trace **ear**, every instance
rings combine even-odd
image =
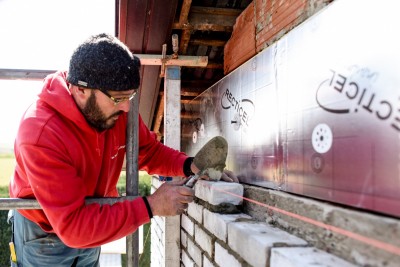
[[[87,103],[86,102],[87,99],[90,95],[88,91],[90,90],[80,87],[79,87],[75,85],[71,85],[70,90],[72,95],[76,102],[79,106],[83,103]]]

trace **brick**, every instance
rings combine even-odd
[[[241,267],[241,265],[239,261],[224,248],[220,245],[221,244],[216,243],[215,248],[215,262],[221,266],[237,267]]]
[[[183,214],[182,213],[181,220],[181,227],[186,230],[186,231],[190,236],[194,237],[194,224],[189,218],[189,217]]]
[[[202,252],[198,246],[190,239],[188,239],[188,245],[187,249],[188,253],[190,256],[194,261],[196,265],[201,266],[202,266]]]
[[[223,203],[227,203],[235,205],[238,205],[242,203],[243,190],[243,186],[238,183],[220,182],[211,182],[202,180],[198,181],[195,187],[195,196],[207,202],[212,205],[218,205]]]
[[[195,226],[195,241],[201,248],[204,251],[210,256],[212,255],[212,251],[213,247],[212,248],[213,243],[212,241],[212,237],[209,235],[203,230],[202,230],[200,226],[196,225]]]
[[[188,209],[187,211],[189,216],[190,216],[199,223],[201,224],[203,223],[203,219],[202,216],[204,207],[193,202],[189,204]]]
[[[218,238],[224,242],[227,242],[227,237],[228,229],[227,227],[228,223],[232,222],[239,219],[251,219],[251,217],[245,214],[238,214],[226,215],[210,212],[211,211],[205,209],[203,213],[204,213],[204,227]]]
[[[275,246],[306,246],[307,242],[282,230],[270,226],[265,223],[247,221],[249,222],[236,222],[228,224],[228,245],[246,261],[251,265],[255,267],[266,267],[269,260],[270,249]]]
[[[187,248],[187,235],[185,231],[181,230],[181,243],[184,248]]]
[[[181,259],[184,266],[185,267],[194,267],[195,265],[194,261],[190,258],[184,250],[182,250],[182,254]],[[164,265],[160,265],[158,266],[162,266]],[[152,265],[153,267],[153,264]]]
[[[287,0],[272,4],[264,3],[261,1],[256,1],[255,6],[255,10],[256,18],[255,22],[256,32],[256,52],[261,51],[268,44],[270,44],[278,39],[306,19],[306,5],[307,1],[301,0]]]
[[[205,256],[203,256],[203,267],[215,267],[215,265]]]
[[[270,267],[279,267],[283,266],[288,267],[310,267],[314,266],[325,267],[354,267],[356,266],[344,260],[333,255],[318,249],[310,247],[304,248],[297,247],[297,248],[291,247],[293,248],[284,247],[286,248],[273,248],[271,251],[271,256]]]

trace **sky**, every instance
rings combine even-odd
[[[76,46],[91,35],[103,32],[115,35],[115,0],[0,0],[0,69],[26,69],[59,70],[68,69],[69,58]],[[42,85],[42,81],[10,80],[0,80],[0,152],[11,149],[17,132],[20,119],[26,109],[40,91]]]

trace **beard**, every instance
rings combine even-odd
[[[86,104],[81,111],[89,125],[96,129],[98,131],[103,131],[111,128],[115,125],[116,121],[117,120],[113,120],[113,117],[117,116],[123,113],[123,111],[119,111],[107,117],[101,110],[96,101],[95,93],[91,90],[91,94],[88,99]]]

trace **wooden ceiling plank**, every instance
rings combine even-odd
[[[196,13],[205,14],[216,15],[231,16],[236,18],[236,17],[240,15],[243,10],[239,9],[225,8],[207,7],[199,6],[192,6],[190,11],[192,12],[190,13]]]
[[[184,1],[182,5],[181,11],[179,19],[179,24],[182,25],[187,23],[188,19],[188,17],[192,2],[192,0],[184,0]]]
[[[228,26],[212,24],[203,23],[205,24],[200,24],[194,25],[194,27],[196,30],[207,31],[227,32],[232,32],[233,30],[233,26]]]
[[[180,42],[179,53],[183,55],[186,55],[187,53],[187,49],[190,41],[191,35],[191,31],[190,29],[186,29],[182,31],[181,41]]]
[[[200,39],[196,39],[192,38],[190,41],[190,44],[193,45],[197,45],[212,46],[221,47],[225,46],[226,42],[227,41],[219,40],[212,40]]]

